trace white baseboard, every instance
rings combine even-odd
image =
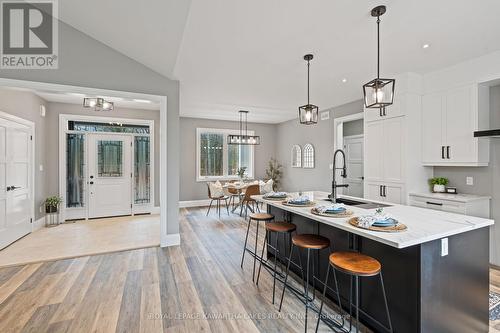
[[[210,203],[210,199],[204,199],[200,200],[183,201],[179,201],[179,208],[198,207],[208,206]]]
[[[180,234],[178,233],[176,234],[168,234],[164,237],[162,237],[161,243],[161,247],[177,246],[180,245]]]
[[[153,214],[160,214],[160,206],[155,206],[151,208],[150,213]]]
[[[42,217],[36,220],[32,223],[32,232],[34,232],[44,227],[45,223],[45,217]]]

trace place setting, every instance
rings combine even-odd
[[[355,213],[352,211],[347,209],[347,207],[343,204],[334,204],[332,205],[323,205],[317,206],[311,209],[311,213],[315,215],[327,217],[338,218],[344,218],[352,216]]]
[[[399,232],[407,230],[407,226],[399,221],[389,214],[385,213],[382,208],[378,208],[374,214],[352,217],[348,222],[349,224],[359,228],[375,231],[386,232]]]
[[[306,195],[300,195],[297,197],[289,198],[283,201],[282,202],[283,205],[293,207],[311,207],[316,205],[316,202]]]
[[[286,192],[276,192],[272,191],[274,192],[270,192],[263,195],[263,199],[267,200],[276,201],[282,201],[288,198],[288,193]]]

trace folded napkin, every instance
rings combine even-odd
[[[326,205],[318,206],[315,208],[317,212],[322,213],[339,213],[345,211],[346,209],[344,204],[336,204],[332,205]]]
[[[287,196],[287,193],[285,192],[269,192],[264,195],[265,198],[269,197],[270,198],[282,198]]]
[[[310,200],[308,196],[299,196],[301,197],[293,198],[288,200],[288,203],[293,204],[306,204],[310,202]]]
[[[388,221],[389,220],[394,218],[388,214],[373,214],[371,215],[366,215],[358,217],[358,226],[365,228],[369,228],[370,227],[374,224],[378,222]]]

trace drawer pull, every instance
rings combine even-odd
[[[443,205],[442,203],[438,203],[427,201],[426,203],[430,205],[440,206],[444,206]]]

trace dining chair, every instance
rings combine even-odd
[[[226,193],[229,197],[229,206],[230,204],[233,210],[234,210],[235,204],[235,199],[238,198],[238,203],[240,203],[241,199],[242,191],[232,187],[229,187],[225,188]],[[231,180],[227,182],[230,184],[237,182],[235,181],[237,180]]]
[[[229,215],[228,196],[223,195],[219,197],[214,197],[212,196],[209,183],[207,183],[208,195],[209,199],[211,199],[206,215],[208,216],[210,212],[210,211],[213,201],[216,201],[216,207],[218,214],[219,218],[220,217],[221,203],[221,201],[225,201],[227,213]]]
[[[240,216],[244,205],[245,213],[245,217],[246,219],[248,213],[248,209],[250,209],[252,213],[253,212],[254,212],[256,208],[260,213],[260,209],[256,201],[254,199],[250,198],[255,195],[260,195],[260,187],[258,184],[250,185],[246,188],[246,189],[244,197],[243,197],[241,206],[240,211]]]

